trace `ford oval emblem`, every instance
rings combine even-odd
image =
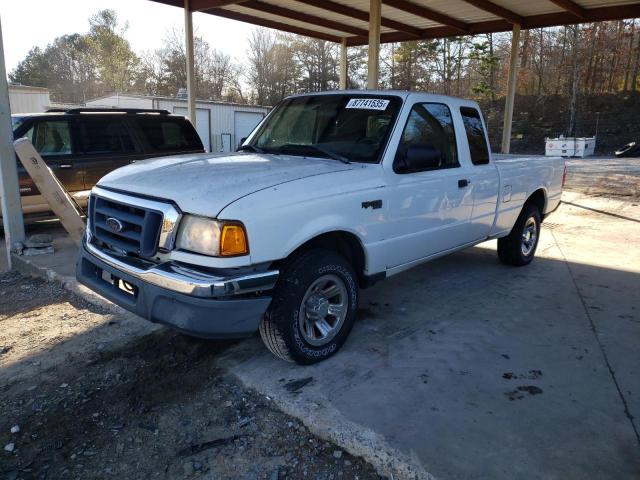
[[[106,220],[106,225],[112,232],[117,233],[122,231],[124,227],[121,221],[116,218],[112,217],[108,217]]]

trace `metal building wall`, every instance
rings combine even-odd
[[[123,95],[115,94],[110,96],[87,101],[85,106],[100,108],[98,107],[119,108],[140,108],[147,109],[154,108],[152,97],[139,96],[133,95]]]
[[[213,102],[196,102],[196,109],[205,109],[209,110],[209,118],[211,138],[211,152],[219,152],[222,148],[222,134],[229,134],[231,137],[231,148],[233,151],[240,139],[236,139],[235,131],[234,116],[236,111],[253,112],[265,115],[271,110],[267,107],[244,105],[219,103]],[[163,98],[156,98],[154,108],[166,109],[174,113],[176,107],[187,108],[187,100]]]
[[[46,111],[50,104],[50,95],[48,90],[36,87],[16,86],[9,86],[9,96],[11,111],[12,114],[30,113],[37,113]]]

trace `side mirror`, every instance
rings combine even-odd
[[[404,156],[404,164],[402,170],[409,172],[440,168],[442,159],[442,154],[439,149],[431,145],[409,145]]]

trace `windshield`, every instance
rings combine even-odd
[[[267,153],[312,156],[340,159],[356,162],[378,163],[383,150],[401,105],[401,98],[392,96],[335,94],[327,95],[303,96],[289,99],[282,102],[246,145],[255,150]]]

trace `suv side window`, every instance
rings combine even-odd
[[[440,103],[425,103],[414,105],[406,123],[394,162],[394,172],[399,173],[412,173],[420,171],[459,167],[455,134],[452,116],[448,106]],[[429,167],[417,168],[411,166],[407,156],[425,151],[433,160]]]
[[[98,117],[93,114],[82,114],[81,120],[77,122],[81,140],[80,144],[83,153],[88,154],[129,153],[136,152],[133,141],[122,118],[116,115],[110,115],[106,118],[102,116]]]
[[[36,123],[24,133],[23,137],[29,138],[38,153],[43,157],[47,157],[61,155],[70,155],[72,152],[72,146],[69,123],[67,120],[43,120]]]
[[[141,131],[148,143],[154,151],[162,152],[183,151],[187,150],[202,151],[204,148],[200,139],[196,131],[185,119],[179,118],[172,118],[164,116],[138,115],[135,120],[137,121]]]
[[[471,160],[474,165],[481,165],[488,164],[490,157],[487,145],[485,132],[479,111],[477,109],[469,107],[461,107],[460,110],[467,137],[470,152]]]

